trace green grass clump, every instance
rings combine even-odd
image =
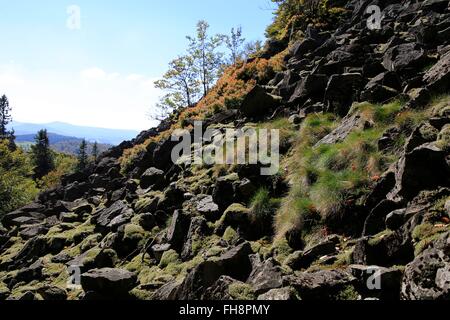
[[[233,243],[233,241],[237,240],[239,236],[237,232],[231,227],[228,227],[225,231],[225,232],[222,238],[229,243]]]
[[[441,236],[444,233],[450,230],[450,225],[445,225],[439,224],[435,225],[431,223],[423,223],[415,228],[412,233],[412,236],[415,243],[415,256],[419,255]]]
[[[360,300],[361,297],[354,287],[355,286],[349,285],[348,285],[338,292],[334,298],[338,301],[351,301]]]
[[[404,102],[399,100],[383,105],[375,105],[368,103],[355,104],[349,114],[359,114],[363,120],[371,125],[356,128],[342,141],[332,144],[316,144],[323,138],[335,129],[339,123],[337,118],[330,114],[311,114],[303,122],[291,155],[285,162],[291,187],[289,194],[282,200],[282,204],[275,217],[275,226],[277,238],[281,237],[294,230],[299,230],[303,233],[307,233],[314,229],[316,225],[327,226],[327,222],[340,217],[346,207],[360,205],[383,173],[398,159],[403,148],[407,136],[399,135],[398,140],[399,147],[389,152],[381,152],[378,147],[378,142],[388,128],[396,126],[402,130],[402,126],[413,127],[425,118],[424,111],[404,110]]]
[[[125,226],[124,233],[124,240],[133,240],[138,242],[144,239],[147,233],[146,232],[141,226],[133,224],[129,224]]]
[[[175,250],[171,250],[164,252],[164,253],[159,264],[159,267],[162,269],[166,268],[169,264],[173,264],[171,263],[177,264],[181,263],[180,258],[178,254]]]
[[[269,191],[265,188],[261,188],[255,195],[252,200],[250,206],[250,219],[252,223],[257,229],[260,233],[267,234],[271,233],[272,229],[274,216],[276,211],[280,205],[280,200],[272,198]]]
[[[255,298],[255,293],[251,286],[247,284],[238,282],[236,282],[229,285],[228,291],[229,295],[235,300],[243,300],[241,301],[248,300],[254,300]]]

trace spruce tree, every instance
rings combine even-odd
[[[99,154],[98,147],[98,143],[96,142],[94,142],[92,150],[92,155],[94,163],[97,163],[98,155],[99,155],[98,152]]]
[[[7,125],[11,122],[12,118],[10,112],[11,114],[11,107],[9,106],[9,102],[7,97],[5,96],[7,95],[3,95],[0,99],[0,139],[5,139],[9,137],[9,133],[7,130]]]
[[[80,172],[85,170],[87,166],[88,162],[87,148],[87,144],[85,139],[83,139],[80,145],[78,153],[78,161],[76,170]]]
[[[49,138],[48,137],[47,130],[44,129],[39,131],[35,137],[35,144],[31,148],[35,167],[34,168],[34,179],[37,180],[41,179],[45,176],[55,168],[54,158],[52,150],[50,148]]]

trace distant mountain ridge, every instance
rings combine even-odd
[[[49,132],[48,135],[51,148],[55,151],[73,155],[76,155],[79,149],[82,139],[75,137],[70,137],[56,134]],[[22,147],[27,150],[35,141],[35,134],[27,134],[23,135],[17,135],[15,138],[15,142]],[[101,153],[113,146],[110,144],[98,143],[98,152]],[[87,149],[89,154],[92,152],[93,142],[88,141],[87,145]]]
[[[81,139],[84,138],[89,141],[96,142],[104,144],[117,145],[126,140],[130,140],[136,137],[139,132],[133,130],[113,129],[83,126],[79,126],[61,122],[55,122],[40,124],[25,123],[13,121],[8,127],[14,129],[16,136],[35,135],[39,130],[44,129],[56,135]]]

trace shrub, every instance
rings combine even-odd
[[[9,150],[9,141],[5,140],[0,140],[0,217],[5,214],[14,210],[30,202],[34,199],[38,192],[35,182],[32,180],[33,168],[29,157],[19,148],[13,151]]]
[[[255,293],[251,286],[250,285],[238,282],[234,282],[236,283],[233,283],[229,286],[228,291],[231,297],[235,300],[254,300],[255,298]]]
[[[279,206],[279,200],[271,198],[269,191],[265,188],[262,188],[257,191],[251,202],[250,217],[251,221],[255,228],[255,232],[260,233],[263,235],[272,234],[273,232],[272,228],[274,219],[274,215]]]
[[[298,0],[271,0],[279,5],[273,22],[266,30],[266,37],[274,39],[287,41],[293,37],[297,32],[305,30],[307,26],[311,24],[323,30],[326,30],[335,26],[346,16],[347,10],[341,7],[345,2],[341,1],[319,0],[321,1]]]

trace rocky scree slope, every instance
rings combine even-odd
[[[19,300],[43,299],[54,300],[77,299],[258,299],[271,300],[409,299],[450,299],[450,171],[449,162],[450,140],[450,15],[449,1],[355,1],[346,1],[347,16],[344,23],[331,32],[309,27],[299,41],[290,44],[285,60],[285,68],[269,81],[260,81],[243,100],[239,108],[219,111],[205,121],[219,130],[229,125],[282,128],[282,170],[274,177],[259,176],[259,166],[206,167],[172,165],[169,157],[174,143],[165,137],[148,144],[132,162],[131,170],[124,173],[120,164],[124,151],[159,136],[171,126],[170,120],[103,154],[98,164],[81,173],[65,177],[58,188],[41,194],[36,202],[3,216],[0,232],[0,299]],[[364,11],[371,3],[383,8],[382,30],[368,31]],[[268,58],[286,49],[284,43],[269,41],[263,55]],[[81,287],[68,288],[67,282],[74,266],[79,270]],[[379,283],[372,288],[366,284],[375,269],[379,274]]]

